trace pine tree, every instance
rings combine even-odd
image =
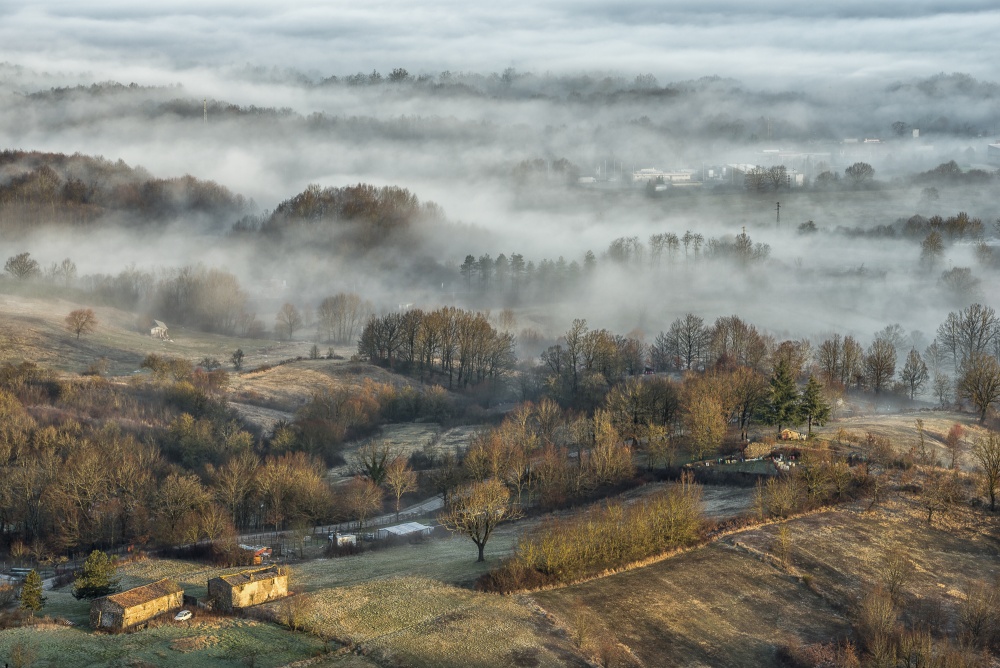
[[[29,611],[33,614],[41,610],[46,600],[42,595],[43,589],[42,579],[36,570],[31,570],[26,577],[22,587],[20,598],[20,609]]]
[[[773,376],[770,380],[771,394],[765,410],[767,423],[777,426],[779,436],[784,425],[800,423],[801,417],[799,411],[798,392],[788,362],[784,360],[780,360],[775,368]]]
[[[82,569],[78,574],[74,583],[73,596],[78,599],[94,599],[118,591],[118,580],[115,576],[116,566],[113,559],[103,552],[95,549],[87,558]]]
[[[821,427],[829,419],[831,408],[823,396],[821,384],[810,375],[807,385],[800,398],[798,406],[800,416],[806,420],[808,425],[807,437],[811,438],[811,428],[814,423]]]

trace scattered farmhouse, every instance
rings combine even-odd
[[[152,583],[96,599],[91,603],[90,618],[91,626],[96,629],[123,630],[135,627],[161,614],[182,607],[183,603],[183,589],[171,580],[165,578]]]
[[[227,612],[249,607],[287,596],[288,592],[288,576],[280,572],[278,568],[274,566],[260,569],[242,571],[238,573],[213,578],[208,581],[208,596],[214,603],[215,609]]]
[[[150,337],[158,339],[165,340],[169,338],[166,324],[158,320],[153,320],[150,329]]]

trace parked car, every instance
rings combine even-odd
[[[174,619],[177,621],[186,621],[192,618],[193,614],[190,610],[180,610],[175,616]]]

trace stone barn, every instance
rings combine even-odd
[[[150,327],[150,337],[158,339],[165,340],[169,338],[168,329],[164,322],[157,320],[153,320]]]
[[[183,604],[183,591],[181,587],[169,579],[164,578],[156,582],[96,599],[91,603],[90,616],[91,626],[96,629],[124,630],[134,627],[168,611],[181,608]]]
[[[274,600],[288,595],[288,576],[280,572],[276,566],[259,569],[242,571],[238,573],[213,578],[208,581],[208,595],[215,605],[215,609],[230,612]]]

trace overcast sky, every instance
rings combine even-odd
[[[29,3],[0,2],[0,60],[40,70],[93,73],[94,77],[154,83],[163,76],[181,82],[188,68],[251,64],[293,68],[322,76],[404,67],[414,74],[453,71],[499,72],[507,67],[536,72],[614,71],[625,74],[652,73],[663,83],[708,75],[736,77],[749,83],[789,85],[816,78],[885,79],[961,71],[982,79],[994,79],[1000,11],[995,0],[847,0],[832,2],[717,0],[623,3],[606,0],[507,0],[500,2],[385,0],[350,2],[322,0],[259,1],[186,0],[157,3],[114,0],[70,1],[43,0]]]

